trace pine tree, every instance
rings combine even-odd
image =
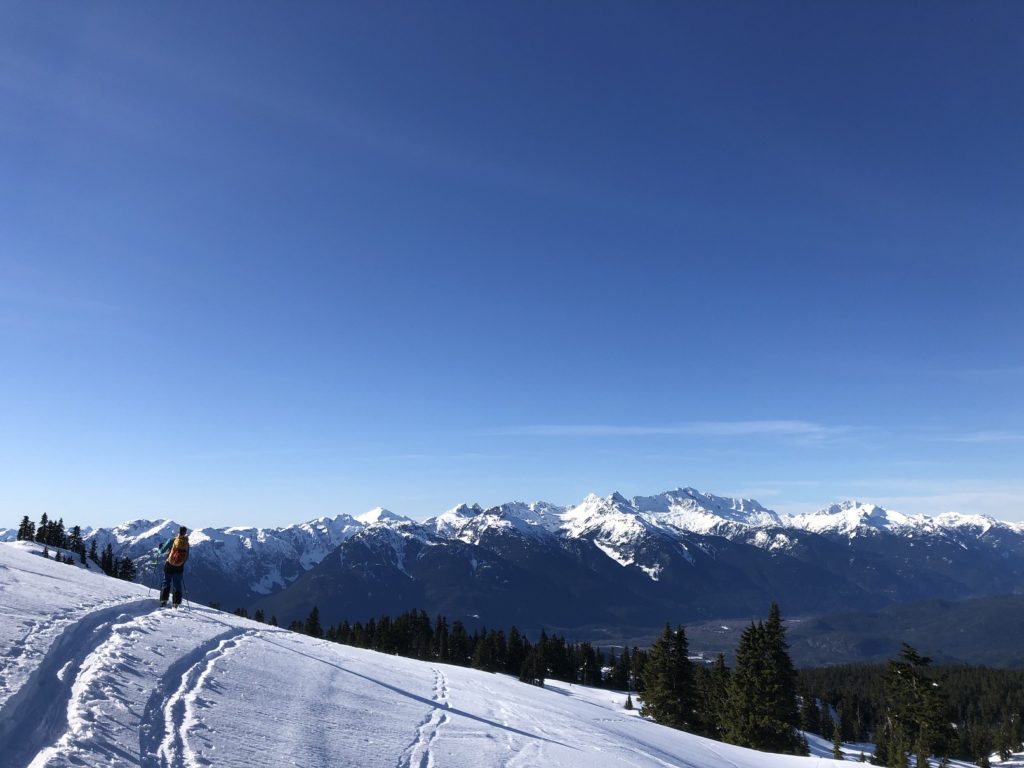
[[[84,561],[84,544],[81,533],[81,528],[78,524],[72,527],[67,539],[67,548],[73,552],[83,557],[83,563]]]
[[[434,638],[434,655],[438,660],[443,662],[448,661],[450,657],[449,648],[449,633],[447,620],[444,616],[438,615],[435,620],[433,636]]]
[[[547,672],[546,667],[543,648],[539,644],[531,648],[524,661],[519,677],[520,681],[539,686],[544,687]]]
[[[115,560],[112,548],[112,544],[108,542],[104,549],[100,559],[100,566],[104,573],[108,575],[113,575],[114,573]]]
[[[302,631],[309,636],[319,638],[323,636],[323,632],[319,618],[319,611],[317,606],[313,606],[306,620]]]
[[[724,654],[720,652],[709,668],[695,667],[695,679],[694,683],[696,704],[694,731],[704,736],[722,741],[724,724],[727,718],[729,678],[730,672],[726,665]]]
[[[842,733],[839,723],[837,722],[834,727],[833,734],[832,755],[835,760],[843,760],[842,745]]]
[[[449,646],[450,662],[462,666],[467,666],[471,658],[472,653],[469,646],[469,637],[462,622],[457,620],[452,623],[448,642]]]
[[[627,693],[627,698],[624,707],[627,710],[633,710],[634,706],[631,694]]]
[[[527,642],[516,626],[513,625],[509,631],[507,646],[507,653],[505,667],[505,672],[511,674],[517,674],[522,668],[523,663],[529,650]]]
[[[779,729],[776,745],[782,753],[807,754],[795,740],[799,726],[799,714],[797,706],[796,683],[796,671],[788,652],[789,647],[785,637],[785,633],[778,604],[773,602],[770,607],[768,618],[764,626],[766,649],[768,656],[768,668],[766,672],[766,682],[771,698],[771,715],[778,725]]]
[[[276,615],[272,615],[270,620],[269,625],[273,627],[278,627],[278,621]]]
[[[265,623],[265,616],[263,610],[258,608],[254,614],[254,620],[261,623]]]
[[[885,709],[883,726],[879,731],[879,740],[876,746],[876,764],[904,768],[907,753],[914,753],[918,767],[928,766],[928,754],[947,756],[950,739],[944,696],[939,683],[933,679],[928,672],[931,659],[921,655],[905,642],[898,658],[888,663],[884,679],[885,697]]]
[[[736,665],[730,679],[728,715],[724,735],[728,742],[760,750],[792,754],[806,754],[806,748],[797,731],[799,720],[795,695],[796,679],[795,670],[790,659],[778,607],[774,602],[770,609],[768,622],[752,624],[743,632],[736,654]]]
[[[47,514],[43,513],[41,516],[39,524],[36,528],[35,539],[38,543],[48,544],[49,528],[50,525]]]
[[[44,545],[44,547],[42,553],[41,553],[43,558],[49,559],[49,549],[47,545]]]
[[[137,574],[137,570],[132,560],[126,556],[117,563],[117,577],[127,581],[134,581]]]
[[[680,624],[674,631],[667,623],[662,634],[651,648],[644,672],[644,688],[643,705],[640,712],[643,717],[650,717],[659,723],[681,729],[692,728],[694,705],[693,674],[688,655],[688,646],[684,629]]]
[[[50,544],[55,547],[60,548],[66,548],[66,536],[64,523],[62,517],[51,527],[50,536]]]
[[[90,543],[88,554],[88,559],[94,562],[98,562],[99,560],[97,549],[97,542],[95,538],[93,538]]]
[[[802,730],[817,734],[824,736],[825,734],[822,729],[822,724],[821,713],[816,698],[808,693],[802,696],[800,712],[800,726]]]
[[[35,538],[35,524],[29,519],[28,515],[24,515],[18,529],[17,536],[17,541],[33,541]]]

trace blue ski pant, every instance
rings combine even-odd
[[[163,582],[161,590],[162,599],[166,600],[168,594],[173,593],[176,602],[180,602],[181,598],[183,578],[183,572],[167,572],[165,569]]]

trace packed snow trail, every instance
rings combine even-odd
[[[811,743],[819,757],[802,758],[754,752],[659,726],[623,709],[625,694],[552,682],[540,689],[511,678],[455,666],[417,661],[329,643],[208,609],[156,610],[145,588],[38,557],[35,545],[0,543],[0,615],[14,619],[0,626],[0,679],[0,768],[61,768],[75,766],[142,766],[146,768],[254,768],[299,765],[308,768],[622,768],[834,768],[827,743]]]
[[[139,763],[146,768],[180,766],[185,763],[186,738],[186,709],[191,694],[194,707],[194,694],[202,681],[205,668],[222,655],[242,637],[250,633],[240,629],[228,629],[196,647],[169,667],[147,702],[139,729]]]
[[[449,721],[449,714],[443,710],[449,706],[447,682],[447,678],[440,669],[434,667],[435,684],[432,698],[436,703],[436,707],[432,709],[427,717],[418,725],[415,740],[407,747],[399,761],[398,768],[434,768],[435,762],[431,747],[438,736],[439,730]]]
[[[11,696],[5,704],[0,717],[0,744],[4,745],[2,759],[12,765],[26,764],[38,752],[68,730],[68,705],[79,670],[88,655],[109,637],[114,621],[142,615],[153,609],[152,601],[140,600],[96,611],[67,627],[55,641],[42,661],[18,692]]]

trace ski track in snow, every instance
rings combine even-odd
[[[0,675],[14,691],[0,706],[0,768],[78,768],[96,766],[160,768],[238,768],[297,765],[307,768],[538,768],[822,768],[833,765],[828,741],[812,737],[815,757],[805,758],[754,752],[659,726],[621,711],[623,694],[553,682],[541,690],[506,676],[394,657],[316,640],[204,609],[170,613],[156,610],[141,588],[53,565],[5,544],[0,555],[17,566],[0,570],[0,622],[10,616],[0,648]],[[1024,768],[1024,755],[1000,765]],[[49,579],[34,579],[36,569],[53,571]],[[862,745],[847,745],[848,762]],[[54,578],[63,577],[64,589],[53,589]]]
[[[439,669],[431,668],[434,675],[434,687],[431,698],[435,705],[425,719],[418,725],[415,740],[403,751],[396,768],[435,768],[438,764],[435,760],[432,748],[433,743],[437,739],[441,728],[451,719],[446,711],[450,706],[447,676]]]
[[[212,764],[210,760],[196,754],[189,742],[189,733],[204,727],[196,711],[204,705],[199,695],[217,660],[228,654],[244,639],[259,634],[252,630],[230,629],[198,646],[189,653],[177,660],[166,672],[147,704],[139,732],[139,764],[145,768],[193,768]]]
[[[73,696],[73,689],[78,680],[77,672],[89,655],[109,638],[117,620],[138,618],[152,611],[153,600],[137,600],[94,611],[66,627],[51,645],[43,659],[19,690],[7,700],[0,714],[0,744],[6,745],[0,752],[0,765],[13,768],[27,765],[42,751],[55,744],[69,729],[68,715]]]

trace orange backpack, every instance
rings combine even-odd
[[[187,537],[181,536],[176,536],[173,541],[172,546],[167,559],[167,563],[173,566],[183,566],[188,559],[189,551],[189,542]]]

